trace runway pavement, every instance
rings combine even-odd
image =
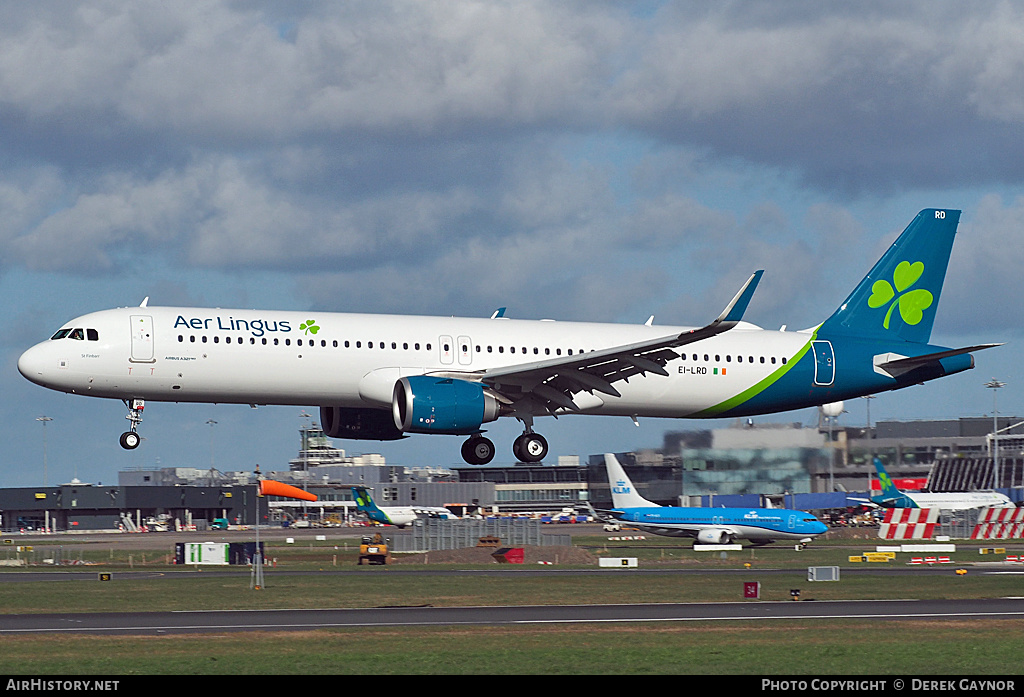
[[[815,601],[667,604],[487,607],[390,607],[355,609],[154,612],[0,615],[0,634],[10,635],[48,633],[155,634],[265,630],[272,631],[354,627],[540,624],[546,623],[709,622],[732,622],[740,620],[845,619],[899,620],[908,619],[1019,619],[1024,616],[1024,598],[974,600]]]

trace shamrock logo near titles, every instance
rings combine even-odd
[[[870,308],[880,308],[891,302],[883,322],[883,327],[888,330],[893,311],[898,305],[901,317],[908,325],[917,325],[923,318],[923,311],[931,306],[934,300],[932,293],[924,289],[907,290],[922,277],[925,267],[923,262],[915,262],[901,261],[893,272],[893,285],[885,280],[878,280],[872,286],[872,294],[867,301]]]
[[[317,334],[320,328],[315,322],[316,321],[311,319],[304,322],[300,325],[299,329],[303,331],[306,334]]]

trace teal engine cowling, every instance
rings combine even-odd
[[[498,419],[500,408],[498,401],[491,395],[485,392],[482,384],[458,379],[423,376],[412,376],[399,379],[394,387],[392,408],[395,426],[403,432],[466,435],[477,432],[482,423]]]

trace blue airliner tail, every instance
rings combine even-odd
[[[819,336],[844,335],[928,344],[960,216],[959,210],[925,209],[920,212],[840,307],[819,328]]]

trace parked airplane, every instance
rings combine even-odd
[[[911,492],[898,490],[879,458],[874,458],[874,465],[879,477],[882,493],[871,497],[870,501],[879,506],[889,508],[932,508],[953,511],[988,507],[1003,508],[1015,508],[1016,504],[1005,495],[992,491],[954,492]]]
[[[737,539],[746,539],[758,544],[766,544],[779,539],[796,539],[807,543],[814,537],[827,531],[827,526],[811,514],[796,510],[768,508],[705,508],[660,506],[639,495],[614,454],[605,454],[605,461],[614,509],[605,512],[622,523],[658,535],[695,538],[699,544],[728,544]]]
[[[355,486],[351,488],[354,500],[358,511],[365,514],[373,521],[385,524],[390,524],[402,528],[419,518],[429,518],[452,519],[457,518],[448,509],[441,507],[381,507],[376,504],[366,487]]]
[[[514,456],[525,462],[540,462],[548,452],[547,440],[532,429],[537,416],[573,414],[698,418],[745,416],[798,409],[905,387],[973,368],[971,352],[998,344],[952,349],[928,344],[960,211],[928,209],[921,212],[836,311],[823,324],[801,331],[767,331],[741,320],[763,271],[755,271],[717,319],[701,328],[566,322],[511,320],[498,311],[490,319],[148,307],[148,297],[139,307],[107,310],[78,317],[19,357],[19,371],[29,380],[57,391],[123,400],[131,428],[121,436],[122,448],[136,448],[145,400],[159,401],[320,406],[320,420],[327,437],[393,441],[413,433],[469,436],[461,450],[466,462],[485,465],[496,451],[481,426],[500,417],[515,417],[525,428],[513,445]]]

